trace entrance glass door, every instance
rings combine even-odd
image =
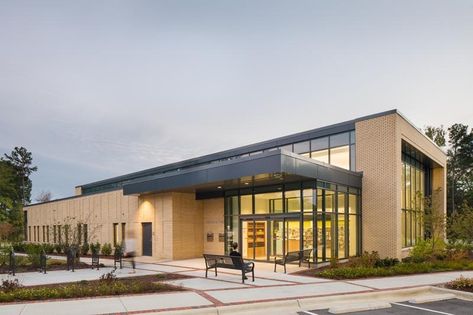
[[[273,260],[277,257],[279,258],[283,256],[283,220],[270,220],[269,223],[269,227],[270,231],[269,232],[269,260]]]
[[[301,221],[295,218],[272,218],[264,220],[253,219],[242,219],[241,224],[242,240],[241,249],[242,257],[246,259],[265,260],[274,261],[274,258],[281,258],[286,253],[290,251],[298,251],[301,247],[303,239],[301,233],[306,233],[308,238],[305,247],[312,248],[312,241],[313,237],[312,230],[312,221],[308,222],[307,227],[305,225],[303,231],[301,231]]]
[[[300,234],[300,221],[290,220],[286,219],[285,221],[286,225],[285,227],[286,252],[296,251],[300,250],[300,243],[301,239]]]
[[[243,258],[250,259],[263,260],[267,260],[267,231],[268,221],[264,221],[242,220],[242,244],[241,249]]]

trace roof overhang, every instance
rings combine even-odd
[[[253,156],[231,160],[221,161],[198,167],[157,175],[144,181],[123,185],[123,195],[136,195],[174,191],[204,193],[219,195],[224,190],[255,186],[259,186],[304,180],[310,180],[317,179],[354,187],[361,188],[362,173],[353,172],[286,151],[278,149]]]

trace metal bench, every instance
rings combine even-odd
[[[302,262],[307,262],[308,264],[309,269],[310,267],[310,258],[312,250],[313,249],[308,249],[304,250],[287,252],[285,256],[282,258],[275,258],[274,267],[274,272],[276,272],[276,265],[280,265],[284,266],[284,273],[286,273],[286,263],[294,262],[295,261],[299,261],[299,267],[301,267]]]
[[[206,268],[206,277],[207,279],[209,269],[215,269],[215,276],[217,276],[217,269],[220,268],[240,270],[242,274],[242,283],[244,283],[246,273],[252,273],[252,281],[254,282],[254,262],[244,262],[243,258],[240,256],[212,255],[214,254],[202,254],[205,260]]]

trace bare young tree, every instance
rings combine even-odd
[[[40,193],[35,199],[36,202],[40,202],[41,203],[51,201],[52,197],[52,195],[50,191],[41,191]]]

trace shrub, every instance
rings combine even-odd
[[[114,255],[117,254],[123,255],[123,246],[121,244],[117,244],[116,246],[115,244],[114,251]]]
[[[27,244],[26,249],[26,253],[29,260],[34,267],[39,267],[40,265],[40,256],[43,250],[43,248],[41,245],[35,244]]]
[[[411,262],[409,263],[403,262],[390,267],[381,268],[377,267],[365,267],[361,266],[355,267],[342,267],[323,270],[317,275],[324,278],[337,279],[337,280],[348,279],[355,279],[373,277],[382,277],[400,275],[404,275],[425,273],[460,270],[473,270],[473,262],[465,260],[463,261],[441,261],[417,263]]]
[[[106,256],[108,256],[112,254],[112,247],[110,243],[105,243],[102,247],[102,254]]]
[[[374,251],[370,253],[366,251],[360,256],[359,257],[355,257],[350,260],[348,265],[352,267],[374,267],[377,261],[381,260],[380,259],[378,252]]]
[[[63,246],[60,244],[55,244],[54,247],[54,251],[58,254],[62,254],[63,252]]]
[[[88,243],[84,243],[81,247],[81,255],[87,255],[89,251],[90,247]]]
[[[447,245],[447,257],[452,260],[459,260],[467,258],[469,258],[471,253],[473,249],[473,245],[467,242],[459,240],[455,240],[457,241],[449,242]]]
[[[18,279],[10,279],[6,278],[8,279],[3,279],[0,288],[0,290],[6,292],[10,292],[23,286],[19,283]]]
[[[457,290],[468,291],[473,292],[473,278],[466,278],[462,276],[460,276],[460,278],[454,280],[446,284],[446,287]]]
[[[44,244],[43,247],[46,254],[53,254],[54,252],[55,246],[52,244]]]
[[[387,258],[377,260],[374,265],[374,267],[382,268],[383,267],[391,267],[399,264],[400,263],[399,259],[395,258],[391,258],[385,257]]]
[[[17,243],[13,243],[12,246],[15,252],[22,252],[22,253],[26,252],[26,243],[22,242],[15,242]]]
[[[90,244],[90,250],[92,254],[98,254],[100,253],[101,245],[101,244],[97,242],[94,244]]]
[[[100,276],[99,280],[102,282],[114,282],[112,281],[116,280],[115,270],[113,270]]]

